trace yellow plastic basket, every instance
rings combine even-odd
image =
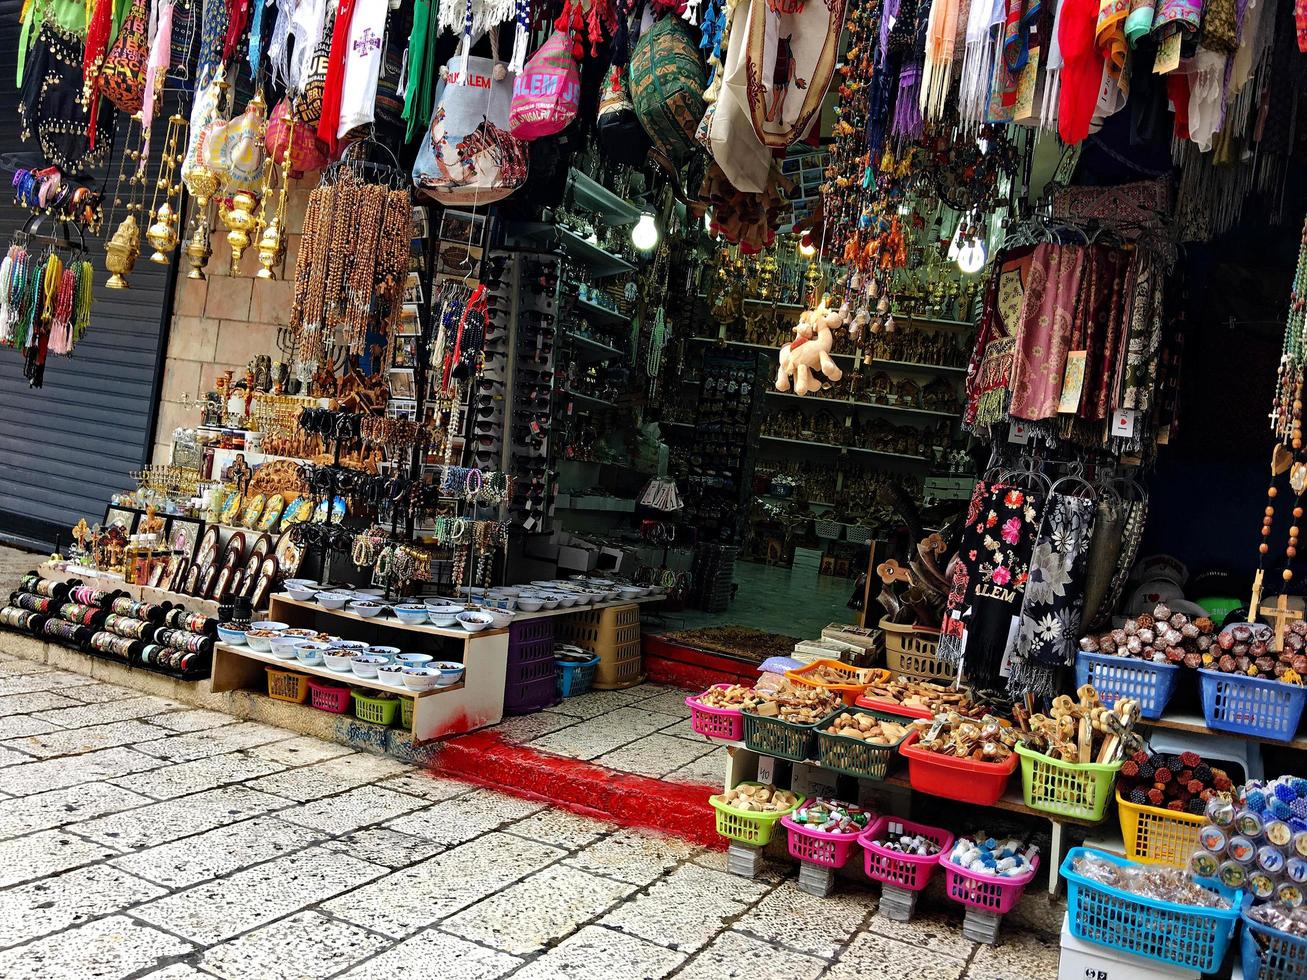
[[[770,840],[776,823],[784,816],[792,812],[807,799],[799,794],[794,806],[786,810],[772,813],[762,813],[740,810],[724,803],[721,795],[710,796],[709,801],[716,812],[716,832],[722,836],[752,846],[765,846]],[[739,785],[765,785],[757,782],[746,781]]]
[[[1100,821],[1112,796],[1115,780],[1122,763],[1103,764],[1091,763],[1073,764],[1054,759],[1019,744],[1015,749],[1021,759],[1022,781],[1025,805],[1047,813],[1090,821]]]
[[[1118,790],[1116,796],[1119,818],[1127,859],[1143,863],[1161,864],[1183,868],[1188,867],[1191,856],[1198,847],[1198,834],[1207,819],[1203,816],[1173,811],[1168,809],[1136,804],[1122,798]]]

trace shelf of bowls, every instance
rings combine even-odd
[[[220,623],[211,683],[214,693],[241,689],[267,692],[272,697],[341,713],[351,710],[362,720],[405,726],[420,743],[498,723],[503,717],[510,626],[524,620],[662,599],[656,590],[609,580],[580,577],[573,580],[543,580],[527,586],[468,591],[461,602],[442,596],[389,604],[381,589],[334,589],[306,579],[289,579],[270,600],[267,617],[239,630]]]

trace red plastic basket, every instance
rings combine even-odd
[[[946,869],[946,892],[949,898],[962,904],[988,912],[1004,914],[1010,911],[1020,898],[1025,888],[1034,877],[1039,865],[1039,855],[1032,860],[1031,871],[1020,877],[1004,878],[976,873],[948,861],[946,851],[940,855],[940,862]]]
[[[864,850],[864,870],[868,877],[909,891],[920,891],[926,887],[939,864],[941,855],[947,855],[953,846],[954,836],[947,830],[905,820],[899,817],[885,816],[872,823],[859,837],[859,842]],[[940,848],[939,854],[926,856],[904,854],[885,847],[877,841],[889,835],[890,824],[903,828],[898,833],[923,836],[935,842]]]
[[[350,705],[350,687],[310,678],[308,682],[310,696],[309,700],[312,707],[331,713],[342,714],[348,712]]]
[[[910,718],[931,720],[934,716],[931,710],[904,706],[895,702],[878,699],[864,695],[858,697],[854,702],[856,706]]]
[[[1017,768],[1019,758],[1014,752],[1004,764],[979,762],[947,756],[918,748],[916,743],[906,743],[898,750],[908,759],[909,781],[912,789],[940,797],[991,807],[1004,795],[1010,778]]]
[[[788,839],[789,853],[797,859],[824,867],[841,868],[846,864],[859,840],[860,834],[845,834],[835,835],[812,830],[794,821],[787,814],[780,822],[789,830]]]
[[[698,699],[702,694],[685,698],[685,703],[691,710],[691,726],[694,731],[709,738],[732,741],[741,741],[743,737],[743,720],[741,712],[736,709],[724,709],[705,706],[699,703]],[[725,689],[736,685],[724,683],[712,686],[717,689]]]

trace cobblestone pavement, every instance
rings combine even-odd
[[[876,892],[843,884],[826,900],[799,891],[793,867],[772,867],[756,882],[725,874],[723,854],[629,830],[427,774],[390,759],[139,693],[5,655],[0,633],[0,978],[77,978],[347,978],[351,980],[515,978],[760,978],[1040,980],[1057,976],[1057,946],[1028,933],[1008,931],[1000,948],[979,947],[961,938],[958,915],[929,915],[904,926],[877,913]]]

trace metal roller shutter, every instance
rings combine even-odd
[[[101,241],[88,239],[95,276],[95,299],[90,327],[71,357],[48,357],[43,388],[32,390],[23,376],[21,354],[0,348],[0,538],[52,546],[58,534],[66,544],[71,526],[84,516],[92,523],[101,517],[112,493],[135,486],[130,474],[148,460],[156,407],[157,373],[164,341],[165,312],[171,309],[168,268],[147,262],[148,251],[137,261],[129,290],[107,290]],[[0,150],[10,156],[32,151],[35,145],[21,143],[17,118],[16,66],[21,0],[0,0]],[[6,201],[0,204],[0,248],[5,248],[28,214]],[[173,107],[175,96],[168,94],[163,119]],[[154,142],[156,149],[163,140],[159,125]],[[109,173],[116,175],[118,146]],[[6,187],[13,173],[0,171]],[[157,148],[150,161],[152,169],[158,165]]]

